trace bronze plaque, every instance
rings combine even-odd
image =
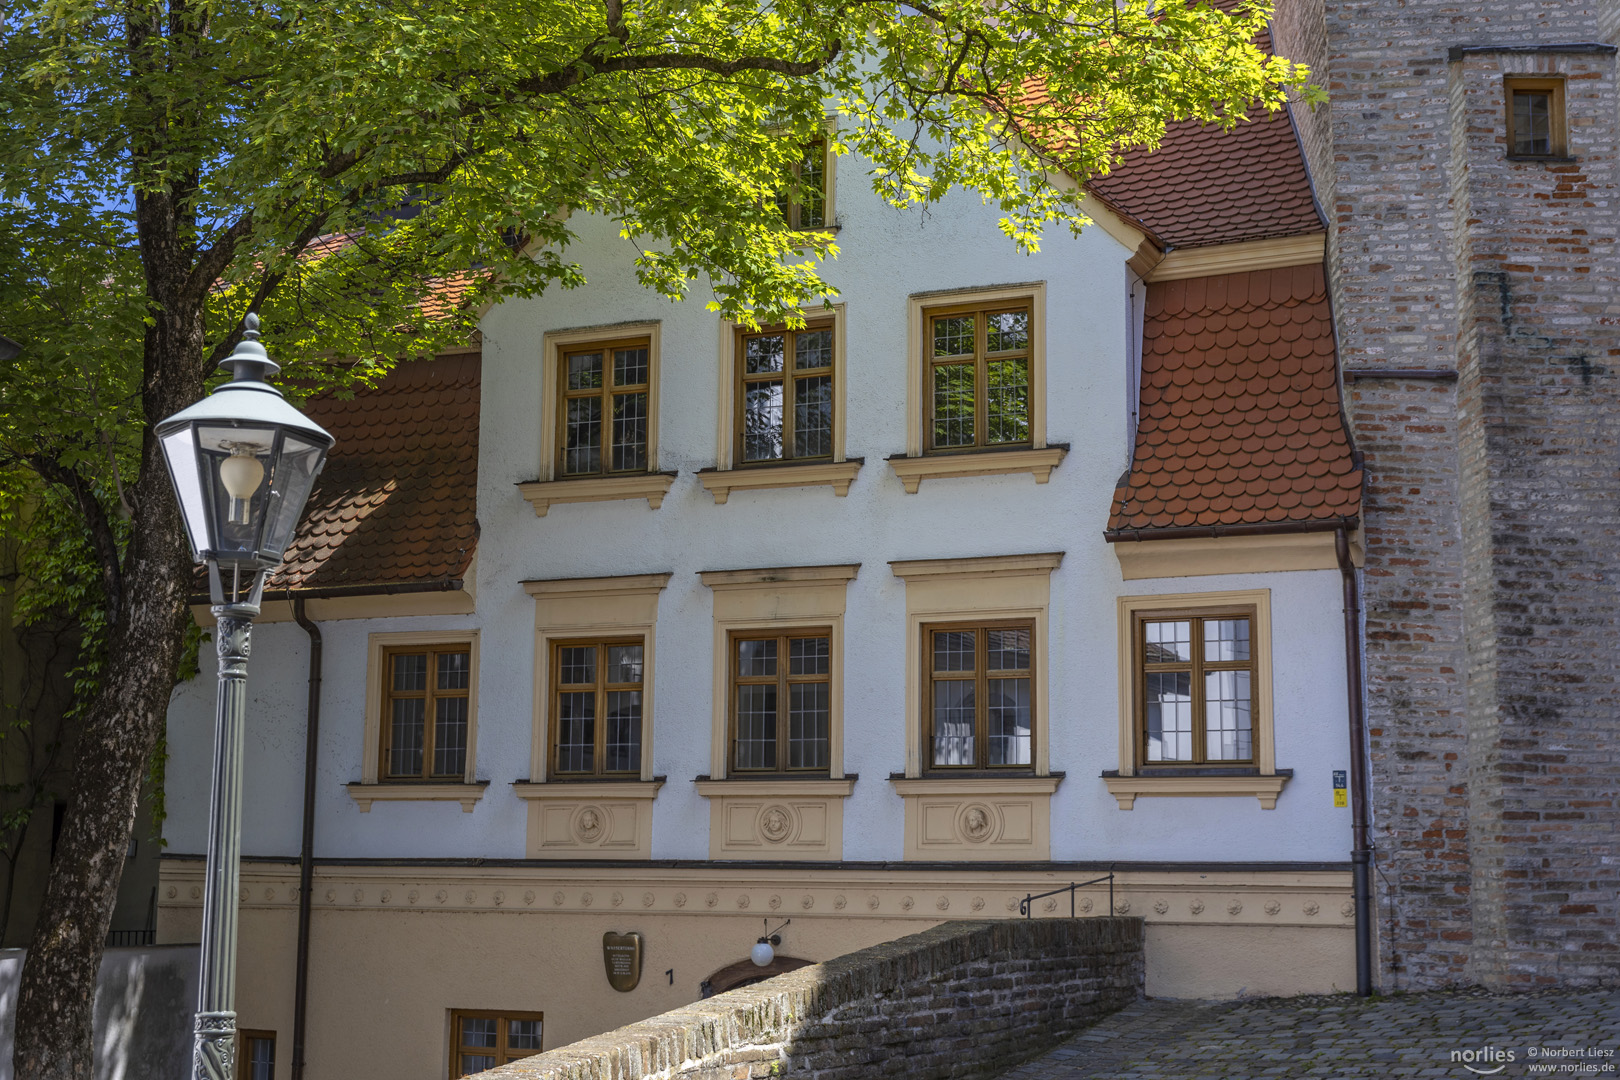
[[[603,934],[603,953],[607,979],[612,988],[621,992],[631,991],[638,985],[642,970],[643,950],[643,939],[639,933],[622,934],[614,932],[608,932]]]

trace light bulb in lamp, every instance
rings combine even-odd
[[[220,480],[231,500],[228,521],[234,524],[245,524],[247,520],[247,502],[261,486],[265,472],[264,467],[250,448],[236,447],[232,452],[231,456],[221,463],[219,469]]]

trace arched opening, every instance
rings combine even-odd
[[[700,984],[701,996],[705,998],[734,989],[754,984],[777,975],[810,965],[812,961],[778,954],[768,965],[762,967],[745,958],[715,971]]]

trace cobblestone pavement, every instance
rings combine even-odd
[[[1620,1077],[1620,991],[1548,991],[1503,996],[1470,990],[1403,995],[1367,1000],[1341,995],[1220,1002],[1142,1001],[1110,1017],[1045,1055],[1003,1074],[1001,1080],[1228,1080],[1276,1078],[1464,1080],[1481,1075],[1510,1080],[1522,1077]],[[1470,1052],[1473,1056],[1454,1060],[1454,1052]]]

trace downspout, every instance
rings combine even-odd
[[[1366,727],[1362,680],[1361,621],[1360,589],[1350,551],[1348,527],[1342,526],[1335,532],[1335,550],[1343,582],[1343,601],[1350,746],[1351,750],[1349,774],[1353,837],[1352,864],[1355,916],[1356,994],[1366,998],[1373,993],[1373,928],[1371,890],[1371,862],[1368,785],[1366,762]]]
[[[306,748],[301,847],[300,852],[295,991],[291,1074],[292,1080],[302,1080],[304,1070],[307,1015],[315,802],[323,641],[319,628],[306,616],[304,596],[296,596],[292,598],[294,618],[309,636],[310,646],[306,732]]]

